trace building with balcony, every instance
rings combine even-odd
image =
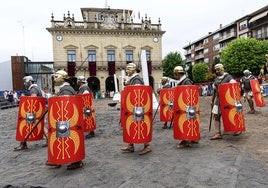
[[[226,47],[229,42],[235,39],[243,37],[251,37],[255,38],[259,40],[268,40],[268,6],[266,6],[250,14],[236,20],[229,24],[224,26],[220,25],[219,29],[215,30],[214,32],[210,32],[206,35],[194,41],[183,47],[185,51],[184,56],[185,54],[185,61],[186,65],[193,65],[197,63],[203,62],[207,63],[210,68],[211,68],[215,59],[220,57],[222,50]]]
[[[118,87],[122,86],[120,76],[126,65],[131,62],[136,64],[141,68],[140,58],[141,50],[145,50],[148,68],[148,72],[150,85],[155,89],[162,76],[162,37],[165,32],[161,28],[160,17],[157,24],[153,24],[147,16],[139,18],[140,23],[134,23],[134,19],[132,16],[132,10],[116,9],[112,9],[108,8],[81,8],[82,21],[77,21],[73,15],[71,16],[69,12],[63,16],[63,20],[56,20],[52,13],[51,20],[51,27],[46,30],[51,34],[53,43],[53,57],[55,70],[60,69],[65,69],[70,77],[75,81],[77,76],[82,75],[86,77],[90,88],[93,92],[99,91],[103,92],[115,91],[114,74],[118,75],[117,76]]]

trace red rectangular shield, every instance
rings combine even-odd
[[[24,141],[26,137],[30,134],[27,140],[28,141],[34,141],[41,140],[43,139],[44,131],[44,119],[40,119],[44,113],[45,113],[46,99],[42,97],[25,96],[21,96],[20,99],[18,116],[16,134],[16,140],[19,141]],[[36,127],[35,128],[36,123],[40,120],[40,121]],[[34,131],[32,129],[35,127]]]
[[[140,85],[131,85],[124,88],[123,96],[121,104],[124,112],[123,115],[124,117],[121,119],[123,127],[123,141],[129,143],[146,143],[152,141],[152,89],[150,86]]]
[[[239,85],[239,83],[223,83],[218,86],[220,105],[220,109],[221,111],[224,130],[226,132],[236,132],[245,131],[245,123],[241,100],[241,91]]]
[[[120,100],[120,119],[121,123],[120,124],[122,128],[124,125],[123,123],[126,121],[126,117],[128,117],[124,115],[125,102],[124,98],[125,100],[126,96],[125,90],[123,90],[121,91]]]
[[[251,90],[252,88],[253,96],[254,100],[257,107],[264,107],[265,105],[264,99],[261,93],[261,90],[260,85],[257,79],[252,79],[254,80],[250,80]]]
[[[171,122],[173,115],[173,111],[174,97],[174,93],[173,88],[164,88],[160,90],[160,102],[159,100],[160,106],[160,121],[165,122]]]
[[[49,98],[48,113],[48,162],[51,164],[65,164],[79,161],[85,158],[84,136],[83,123],[83,113],[82,100],[81,96],[58,96]]]
[[[200,127],[199,129],[200,121],[200,116],[199,95],[199,87],[194,85],[181,85],[174,88],[174,126],[173,130],[174,134],[174,139],[183,140],[189,140],[193,141],[196,140],[200,140]]]
[[[83,110],[82,115],[83,113],[84,126],[84,130],[85,132],[92,131],[96,129],[96,121],[94,105],[93,95],[92,93],[89,93],[85,94],[80,94],[77,96],[81,96],[82,102],[82,106]]]

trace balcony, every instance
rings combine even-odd
[[[203,45],[199,45],[195,47],[195,51],[198,51],[204,49],[204,46]]]
[[[259,19],[249,23],[249,28],[252,30],[261,26],[268,24],[268,15],[266,16],[265,16]]]
[[[191,54],[191,50],[185,50],[184,53],[185,56],[189,54]]]
[[[231,39],[232,38],[236,38],[236,34],[238,33],[235,32],[231,32],[227,34],[222,36],[219,38],[219,42],[221,42],[225,40]]]
[[[268,32],[262,32],[264,33],[255,34],[251,37],[253,38],[256,38],[257,40],[268,39]]]
[[[201,59],[204,58],[204,54],[200,54],[195,56],[195,60]]]
[[[185,61],[186,63],[190,63],[191,62],[191,58],[187,58]]]

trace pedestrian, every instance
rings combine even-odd
[[[23,79],[25,88],[29,91],[29,95],[35,97],[42,97],[42,92],[41,90],[35,82],[32,76],[25,76]],[[28,149],[27,142],[25,141],[21,142],[20,141],[20,145],[14,148],[14,151],[18,151],[26,149]]]
[[[194,83],[186,76],[184,68],[181,66],[176,66],[173,71],[174,75],[174,77],[178,80],[177,82],[177,86],[184,85],[191,85]],[[193,143],[197,143],[199,142],[188,140],[182,140],[177,146],[177,148],[180,148],[191,147],[192,142]]]
[[[73,88],[68,81],[69,81],[67,72],[64,71],[64,70],[60,70],[55,73],[55,77],[54,82],[55,86],[59,86],[59,91],[57,94],[57,96],[62,96],[66,95],[68,96],[72,96],[77,94],[75,90]],[[84,165],[82,161],[83,160],[79,160],[79,161],[72,163],[68,165],[67,166],[67,170],[71,170],[83,167]],[[46,165],[51,166],[55,166],[60,167],[61,165],[56,164],[52,164],[47,161],[46,164]]]
[[[213,92],[211,104],[212,106],[212,113],[214,122],[215,130],[215,134],[209,139],[212,140],[222,139],[221,129],[220,125],[221,115],[220,104],[218,88],[219,85],[225,83],[236,83],[236,82],[232,75],[224,71],[224,66],[221,64],[216,64],[214,68],[215,68],[216,77],[214,81],[213,86],[214,91]],[[241,134],[241,132],[239,133],[234,133],[237,134]]]
[[[13,91],[13,97],[14,103],[16,106],[19,102],[19,100],[17,92],[13,90],[12,93]]]
[[[77,84],[79,88],[78,93],[79,94],[86,94],[91,92],[86,80],[84,76],[78,76],[77,80]],[[88,139],[94,137],[95,135],[95,133],[93,129],[92,131],[88,131],[90,132],[84,137]]]
[[[135,85],[139,84],[140,85],[144,85],[144,81],[143,80],[139,75],[140,70],[137,68],[136,64],[132,63],[128,63],[126,67],[126,75],[128,76],[128,80],[125,80],[124,84],[125,86],[130,85]],[[150,145],[150,143],[144,143],[144,148],[138,153],[141,155],[143,155],[152,151]],[[133,143],[129,143],[128,145],[121,148],[122,151],[127,152],[134,152],[134,145]]]
[[[240,80],[240,84],[241,88],[243,91],[243,96],[247,101],[249,105],[250,109],[250,111],[248,111],[248,114],[254,114],[255,112],[253,98],[253,94],[252,89],[250,84],[250,80],[256,79],[255,78],[249,70],[245,70],[243,71],[244,75]]]
[[[162,88],[171,88],[171,84],[169,82],[169,78],[167,77],[163,77],[162,76],[161,81]],[[167,129],[167,123],[169,122],[165,122],[163,126],[162,125],[162,129]],[[162,90],[160,88],[157,90],[158,94],[160,94],[160,90]]]

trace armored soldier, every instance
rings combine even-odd
[[[78,76],[77,80],[77,84],[79,87],[78,94],[87,94],[91,92],[89,86],[88,87],[87,82],[84,76]],[[90,138],[94,137],[95,135],[95,134],[94,130],[91,130],[86,136],[85,138],[89,139]]]
[[[67,116],[70,112],[66,111],[66,109],[69,110],[68,105],[71,103],[68,99],[65,102],[63,99],[59,102],[57,101],[57,97],[53,97],[48,100],[56,100],[49,104],[49,132],[48,136],[49,140],[49,146],[48,150],[49,154],[48,156],[50,157],[52,152],[55,156],[55,153],[61,153],[70,149],[70,144],[77,148],[81,148],[80,152],[83,153],[82,158],[84,157],[84,137],[80,138],[78,135],[80,130],[79,126],[73,125],[72,124],[74,118],[78,122],[79,117],[73,117],[69,120]],[[59,97],[62,96],[73,96],[77,94],[73,88],[68,81],[68,75],[64,70],[60,70],[55,73],[54,82],[55,86],[59,86],[59,90],[57,94]],[[59,122],[55,122],[58,126],[56,130],[60,132],[55,133],[55,125],[51,122],[57,121],[53,116],[52,110],[54,109],[53,103],[57,103],[61,105],[54,105],[57,107],[57,111],[62,111],[62,113],[57,113],[58,117],[62,114],[63,117],[60,117],[61,120],[67,117],[67,120],[62,120]],[[77,161],[72,163],[67,166],[67,170],[71,170],[75,169],[80,168],[84,165],[81,159]],[[59,164],[53,164],[52,162],[47,161],[45,165],[54,166],[61,166],[60,164],[65,164],[67,159],[67,157],[63,157]],[[66,127],[66,123],[70,128],[69,132],[73,132],[73,134],[68,134],[66,141],[64,137],[57,136],[55,135],[60,135],[66,133]],[[69,146],[63,151],[58,151],[60,147],[55,146],[57,140],[64,148],[67,141]],[[76,112],[75,116],[79,116],[77,108],[74,108],[73,113]],[[73,150],[68,152],[68,155],[74,154],[76,154]],[[74,156],[69,156],[69,161],[73,161]],[[53,159],[58,160],[58,157],[51,157],[50,161],[53,161]],[[73,127],[78,127],[75,129],[70,129]],[[64,108],[60,107],[64,105]],[[76,136],[73,139],[72,136]],[[69,106],[70,108],[74,106]],[[62,128],[65,127],[65,129]],[[53,132],[50,131],[53,130]]]
[[[126,79],[124,84],[127,86],[128,85],[144,85],[144,81],[143,80],[139,75],[138,73],[139,71],[137,68],[136,64],[132,63],[128,63],[126,67],[126,75],[128,76],[128,80],[127,81]],[[150,143],[146,142],[145,144],[144,142],[144,149],[139,152],[140,156],[141,155],[151,152],[151,150]],[[128,145],[121,148],[122,151],[127,152],[134,152],[134,145],[133,143],[129,143]]]
[[[29,91],[29,96],[36,97],[42,97],[42,92],[41,90],[35,82],[32,76],[25,76],[23,79],[25,88]],[[28,149],[28,147],[26,141],[22,141],[19,146],[14,148],[14,151],[18,151],[26,149]],[[17,130],[17,134],[19,131],[19,130]],[[18,128],[19,129],[19,125]],[[17,135],[18,137],[18,134]]]
[[[255,79],[255,78],[249,70],[245,70],[243,71],[244,75],[241,79],[240,81],[241,87],[241,88],[243,91],[243,95],[244,97],[247,101],[249,105],[250,109],[251,110],[247,113],[250,114],[254,114],[255,112],[253,98],[253,94],[250,82],[251,80]]]
[[[192,81],[186,76],[184,68],[181,66],[176,66],[173,71],[174,73],[174,77],[178,80],[177,82],[177,86],[188,85],[192,85]],[[190,147],[192,143],[196,143],[195,141],[187,140],[183,140],[178,144],[177,148],[181,148]]]
[[[159,95],[160,94],[160,90],[165,88],[171,88],[171,84],[169,82],[169,78],[167,77],[163,77],[161,78],[161,82],[162,88],[160,89],[160,87],[157,91]],[[167,120],[162,127],[162,129],[167,129],[167,122],[168,124]]]
[[[227,83],[236,83],[236,82],[232,76],[228,73],[224,71],[224,66],[221,64],[216,64],[214,68],[215,68],[217,78],[216,76],[213,86],[215,88],[213,88],[214,90],[211,103],[212,107],[212,111],[214,122],[215,129],[216,133],[209,139],[212,140],[222,139],[221,129],[220,124],[221,115],[220,104],[219,94],[218,87],[220,84]],[[238,133],[234,134],[237,135],[241,134],[241,132],[240,132]]]

